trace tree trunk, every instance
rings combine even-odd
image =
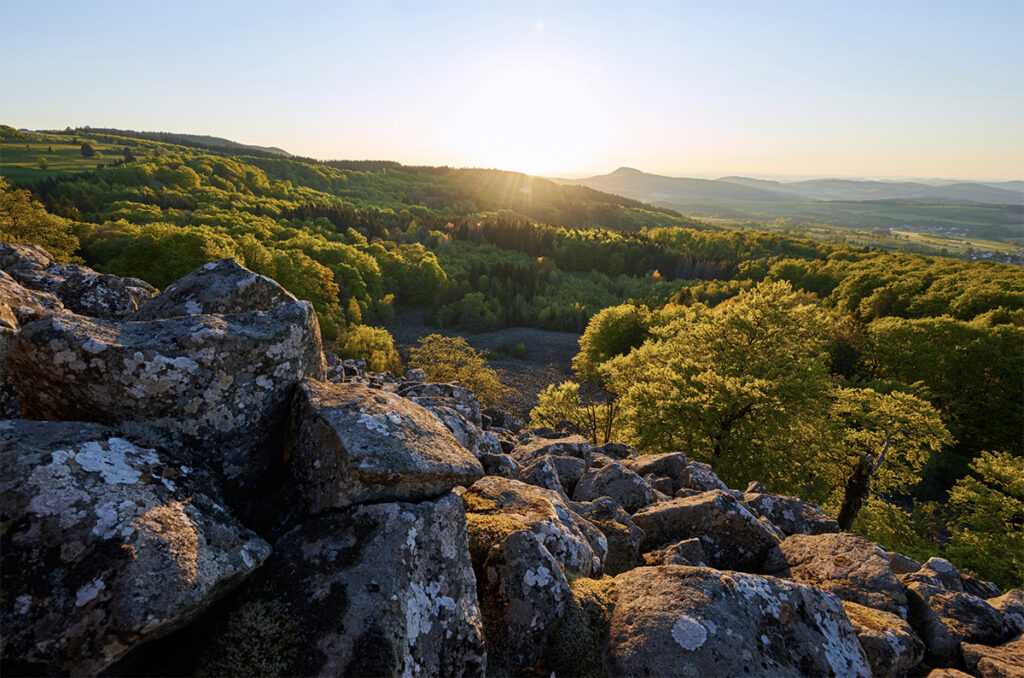
[[[870,483],[875,467],[874,460],[871,455],[862,455],[858,461],[847,481],[844,498],[837,520],[841,530],[848,531],[852,525],[870,489]]]

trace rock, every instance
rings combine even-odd
[[[424,370],[417,368],[411,368],[406,370],[405,377],[407,381],[412,382],[426,382],[426,376]]]
[[[482,415],[480,402],[472,391],[463,387],[456,382],[450,383],[405,383],[398,387],[398,394],[426,407],[430,405],[446,406],[456,411],[474,426],[478,428],[482,427]]]
[[[1008,639],[1010,634],[1002,614],[987,602],[970,594],[952,591],[926,582],[906,579],[915,575],[903,575],[909,606],[909,621],[926,645],[926,662],[933,666],[948,666],[956,662],[961,642],[996,645]]]
[[[384,503],[356,506],[309,520],[277,541],[273,554],[240,604],[228,615],[227,629],[213,639],[200,672],[210,675],[370,675],[483,676],[486,667],[476,586],[466,547],[465,521],[461,501],[451,493],[439,499],[417,503]],[[253,608],[273,611],[261,643],[239,649],[231,626],[245,625],[245,616]]]
[[[970,674],[966,673],[957,669],[947,668],[940,668],[938,669],[934,669],[927,674],[927,678],[975,678]]]
[[[713,471],[710,465],[704,463],[691,461],[684,472],[680,476],[681,487],[697,490],[703,492],[714,490],[728,490],[727,486],[718,477]]]
[[[615,580],[605,575],[602,579],[578,578],[569,583],[573,596],[567,603],[564,615],[550,635],[544,663],[545,670],[557,676],[606,676],[603,664],[603,651],[612,613],[617,597]]]
[[[745,491],[745,494],[768,494],[767,489],[760,482],[756,481],[751,481]]]
[[[564,501],[568,501],[568,497],[561,484],[557,471],[548,456],[539,459],[522,470],[519,479],[528,484],[544,488],[558,493]]]
[[[599,469],[591,469],[582,476],[575,488],[573,498],[577,501],[586,501],[605,496],[613,498],[629,513],[633,513],[655,502],[655,496],[651,487],[637,474],[620,464],[614,463]]]
[[[553,439],[547,438],[535,438],[519,445],[510,453],[520,464],[525,466],[546,455],[557,455],[573,457],[584,460],[593,453],[593,448],[585,438],[578,435]]]
[[[981,580],[965,574],[961,574],[961,582],[964,592],[969,593],[983,599],[991,599],[999,596],[1003,593],[995,583]]]
[[[689,461],[683,453],[667,453],[660,454],[641,455],[635,458],[625,460],[621,463],[642,477],[653,475],[659,477],[667,477],[673,480],[673,492],[664,492],[671,495],[682,488],[682,478],[688,473]]]
[[[990,647],[984,645],[965,643],[962,647],[964,659],[967,669],[980,678],[1024,678],[1024,637],[1018,636],[1012,640],[1000,646]]]
[[[819,507],[794,497],[749,492],[744,495],[747,506],[779,528],[787,536],[795,534],[815,534],[834,533],[839,531],[838,522],[827,516]]]
[[[639,547],[645,535],[634,523],[627,512],[611,497],[600,497],[589,502],[572,502],[569,507],[604,534],[607,545],[607,555],[605,560],[604,573],[613,576],[642,564]]]
[[[922,567],[921,563],[907,556],[894,552],[888,552],[888,558],[890,566],[895,575],[899,575],[912,573],[917,571]]]
[[[595,449],[614,460],[622,460],[636,458],[638,455],[635,449],[625,444],[613,442],[610,442]]]
[[[483,466],[427,410],[403,398],[356,383],[334,384],[307,379],[301,382],[294,398],[292,417],[292,455],[293,471],[308,510],[313,514],[364,502],[419,500],[438,496],[458,485],[469,485],[483,476]]]
[[[63,303],[67,309],[79,314],[97,318],[116,319],[125,319],[135,313],[138,307],[137,300],[144,291],[140,291],[137,285],[130,289],[125,280],[115,275],[101,274],[85,267],[77,267],[58,286],[55,294]]]
[[[10,421],[0,423],[0,500],[4,541],[2,560],[2,654],[5,674],[96,674],[143,641],[154,639],[186,623],[238,583],[269,556],[270,547],[226,512],[215,476],[195,464],[188,466],[156,450],[141,447],[115,435],[115,431],[95,423]]]
[[[550,633],[564,614],[566,603],[573,595],[560,566],[532,532],[520,531],[510,535],[499,545],[492,548],[484,564],[485,581],[480,592],[490,675],[518,675],[525,668],[534,664],[544,654]]]
[[[644,554],[643,559],[645,564],[650,566],[665,565],[678,565],[698,567],[705,567],[706,556],[700,538],[690,538],[651,552]]]
[[[675,499],[647,507],[634,514],[633,520],[646,536],[642,550],[649,551],[695,536],[701,540],[710,565],[720,568],[744,571],[759,571],[770,554],[778,545],[778,541],[743,505],[720,489],[690,497]]]
[[[506,454],[485,454],[480,455],[478,458],[482,465],[485,475],[499,476],[516,480],[520,480],[520,468],[518,463],[510,456]]]
[[[986,602],[1003,614],[1006,623],[1010,630],[1011,634],[1020,634],[1024,633],[1024,591],[1017,589],[1011,589],[1001,596],[988,599]]]
[[[473,483],[462,496],[469,511],[486,516],[499,516],[516,521],[534,533],[558,562],[584,576],[598,575],[602,570],[607,549],[607,543],[602,533],[570,509],[564,500],[555,492],[510,479],[487,476]]]
[[[788,566],[787,576],[837,595],[841,599],[892,613],[905,619],[907,615],[906,599],[901,584],[890,568],[886,552],[876,544],[847,533],[813,535],[792,535],[782,542],[780,548]]]
[[[924,644],[906,621],[893,614],[845,601],[843,605],[856,633],[870,665],[874,678],[902,678],[919,665],[924,656]]]
[[[21,397],[26,418],[57,420],[83,420],[131,427],[133,434],[161,441],[162,445],[182,444],[207,450],[209,462],[240,488],[260,484],[280,453],[279,438],[289,399],[298,381],[304,377],[322,378],[324,369],[318,322],[308,302],[296,302],[265,313],[260,312],[231,316],[193,316],[143,322],[92,320],[75,315],[53,316],[29,323],[14,340],[7,361],[12,381]]]
[[[776,676],[785,675],[870,677],[870,670],[856,635],[837,597],[797,583],[769,577],[680,566],[641,567],[615,577],[618,597],[611,620],[605,666],[609,676]]]
[[[916,571],[901,577],[901,581],[905,584],[912,582],[921,582],[951,591],[960,592],[964,591],[961,574],[957,568],[947,560],[940,558],[932,557]]]
[[[15,330],[19,329],[22,325],[51,314],[64,312],[64,305],[56,296],[24,287],[5,272],[0,271],[0,329]]]
[[[652,489],[664,495],[669,498],[675,493],[675,483],[671,478],[664,476],[656,476],[653,474],[647,474],[644,479]]]
[[[8,272],[13,269],[32,270],[42,270],[53,263],[53,258],[45,249],[37,245],[29,244],[21,244],[2,242],[0,246],[0,270]]]
[[[501,453],[501,447],[498,437],[493,433],[482,430],[467,420],[464,416],[454,409],[445,405],[437,404],[437,399],[423,398],[412,398],[411,400],[423,406],[451,431],[461,445],[476,455]]]
[[[521,431],[523,427],[523,422],[512,414],[502,409],[491,407],[482,410],[482,416],[487,418],[490,428],[502,429],[517,433]]]
[[[171,284],[134,314],[131,320],[144,321],[202,314],[224,314],[229,315],[260,311],[267,312],[284,305],[294,303],[298,300],[274,280],[255,273],[242,266],[232,257],[208,263]]]

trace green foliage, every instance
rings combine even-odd
[[[558,385],[551,384],[542,392],[538,394],[538,405],[530,411],[530,426],[558,428],[562,423],[567,422],[596,445],[602,445],[617,438],[620,424],[617,407],[614,401],[581,403],[578,383],[566,381]]]
[[[79,241],[72,231],[72,225],[69,220],[49,214],[38,201],[33,200],[29,192],[23,189],[13,189],[0,177],[0,242],[25,243],[39,244],[46,249],[60,262],[70,262],[81,261],[74,255],[79,246]]]
[[[93,158],[97,153],[92,144],[88,142],[83,142],[80,149],[82,157],[87,158]]]
[[[748,480],[760,480],[774,488],[794,489],[814,479],[817,444],[827,409],[830,382],[823,348],[827,331],[826,315],[808,296],[793,291],[787,283],[764,283],[713,309],[698,305],[690,308],[664,326],[652,330],[654,337],[627,355],[613,359],[603,367],[609,389],[619,396],[626,440],[646,452],[683,451],[701,461],[711,462],[729,486],[745,485]]]
[[[1024,583],[1024,458],[1004,452],[992,452],[984,451],[970,465],[971,474],[959,480],[949,494],[949,507],[953,515],[948,553],[955,562],[1006,588],[1020,588]]]
[[[487,366],[484,356],[474,349],[462,337],[447,337],[437,334],[431,334],[421,339],[416,347],[411,350],[410,366],[423,369],[428,380],[444,382],[457,381],[474,392],[481,402],[488,406],[500,405],[509,389],[502,384],[496,371]]]
[[[401,370],[401,359],[393,343],[393,338],[387,330],[363,325],[353,325],[346,330],[342,339],[339,354],[345,358],[362,358],[366,360],[367,370],[375,372],[390,372],[398,375]]]
[[[593,316],[579,341],[580,350],[573,360],[573,369],[580,380],[599,381],[598,368],[608,360],[627,353],[640,345],[649,337],[647,312],[643,309],[628,304],[605,308]]]

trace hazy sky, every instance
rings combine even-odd
[[[85,125],[212,134],[319,158],[377,158],[412,164],[497,167],[553,175],[604,173],[624,164],[660,174],[701,175],[742,174],[1024,178],[1024,0],[944,2],[940,1],[668,2],[258,2],[137,0],[120,2],[0,0],[0,123],[34,129]]]

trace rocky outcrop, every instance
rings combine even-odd
[[[909,621],[926,645],[926,661],[933,666],[951,666],[958,660],[961,643],[971,643],[987,645],[997,645],[1007,640],[1011,633],[1001,613],[985,601],[970,594],[953,591],[920,581],[907,581],[906,588],[910,614]]]
[[[115,425],[132,424],[135,431],[148,431],[149,437],[204,449],[213,465],[237,486],[256,485],[271,465],[292,391],[302,377],[322,378],[324,370],[318,323],[312,308],[306,301],[281,306],[272,311],[229,316],[201,315],[143,322],[90,319],[74,315],[52,316],[27,324],[15,338],[7,357],[8,369],[28,418],[56,420],[83,420]]]
[[[675,543],[658,550],[648,552],[643,555],[643,560],[645,564],[653,566],[660,565],[678,565],[698,567],[705,567],[707,557],[699,538],[690,538]]]
[[[832,593],[844,600],[893,613],[905,619],[907,615],[906,598],[901,584],[891,570],[886,552],[878,546],[854,535],[843,534],[796,535],[789,537],[781,543],[780,548],[788,565],[787,576]]]
[[[462,496],[471,512],[489,516],[499,515],[517,522],[534,533],[545,547],[560,564],[584,576],[598,575],[602,571],[607,548],[607,541],[602,533],[569,508],[564,500],[555,492],[510,479],[487,476],[474,483]]]
[[[1024,634],[1024,591],[1017,589],[1012,589],[1001,596],[988,599],[986,602],[1001,613],[1011,633],[1016,634]]]
[[[519,480],[521,470],[519,465],[511,456],[504,454],[482,454],[478,458],[482,465],[485,475],[497,476]]]
[[[588,502],[574,502],[570,504],[571,509],[602,532],[607,542],[607,555],[605,560],[604,573],[613,576],[633,568],[641,564],[640,547],[644,537],[643,531],[638,528],[629,515],[615,500],[609,497],[601,497]]]
[[[824,514],[820,507],[808,503],[794,497],[749,492],[744,495],[744,503],[759,515],[768,520],[787,536],[798,534],[817,534],[834,533],[839,531],[838,522]]]
[[[872,670],[872,675],[876,678],[900,678],[906,675],[920,663],[924,655],[924,645],[908,623],[896,615],[850,602],[844,601],[843,605],[852,624]]]
[[[308,510],[314,514],[335,508],[373,501],[420,500],[438,496],[458,485],[469,485],[483,476],[483,467],[430,413],[418,405],[395,395],[354,383],[334,384],[307,379],[300,384],[294,399],[292,415],[292,460],[296,479]]]
[[[489,675],[517,675],[525,668],[531,666],[544,654],[550,633],[564,615],[566,603],[572,595],[560,565],[531,531],[520,531],[510,535],[500,544],[492,548],[483,566],[484,580],[480,593],[487,644]]]
[[[586,439],[578,435],[552,439],[544,438],[528,438],[526,442],[516,446],[510,453],[521,465],[527,466],[542,457],[549,455],[574,457],[578,459],[585,459],[593,453],[593,448]]]
[[[1012,640],[1002,645],[996,647],[967,643],[962,646],[965,665],[972,674],[981,678],[1024,678],[1024,637],[1018,636]]]
[[[615,578],[619,596],[611,619],[605,664],[609,676],[773,676],[785,675],[846,676],[870,677],[870,668],[840,601],[831,595],[802,584],[770,577],[679,566],[637,567]]]
[[[724,491],[715,490],[688,497],[658,503],[639,511],[633,515],[633,521],[646,534],[643,550],[651,551],[685,539],[700,538],[709,563],[713,567],[758,573],[762,569],[771,551],[778,547],[778,541],[764,525],[740,503]]]
[[[584,474],[574,488],[573,499],[577,501],[587,501],[602,497],[611,497],[630,514],[654,503],[656,499],[654,491],[643,478],[620,464],[610,464],[600,469],[591,469]]]
[[[181,626],[258,567],[270,553],[270,547],[227,513],[215,477],[193,461],[188,465],[157,450],[143,448],[115,435],[113,430],[94,423],[11,421],[0,423],[0,502],[3,520],[2,590],[3,658],[10,673],[96,674],[137,645]]]
[[[257,311],[270,311],[280,306],[297,302],[296,298],[275,281],[244,268],[233,257],[206,264],[170,285],[131,316],[131,320],[146,321],[191,315],[210,314],[232,315]]]
[[[438,500],[415,503],[383,503],[357,506],[309,520],[274,543],[274,552],[244,600],[230,612],[203,661],[202,672],[212,675],[352,675],[484,676],[486,662],[476,587],[466,548],[465,520],[461,501],[450,493]],[[237,629],[245,629],[252,615],[262,616],[263,638],[245,638]],[[274,656],[267,656],[264,648],[274,648]]]

